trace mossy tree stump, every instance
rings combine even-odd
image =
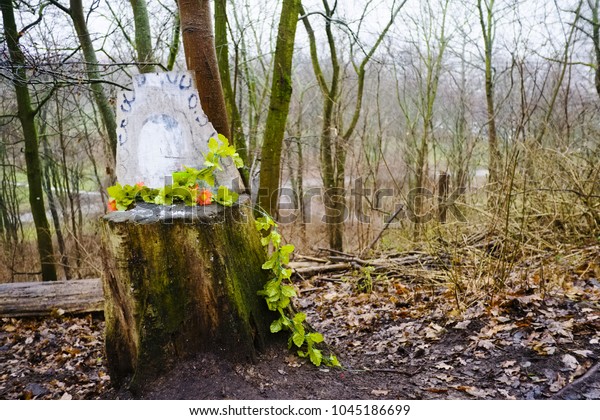
[[[111,378],[117,385],[129,384],[134,389],[145,380],[154,377],[167,369],[176,361],[204,351],[218,353],[231,360],[251,360],[270,337],[269,326],[274,317],[257,293],[268,280],[268,273],[261,269],[265,256],[246,196],[241,196],[239,205],[229,208],[213,205],[200,207],[160,206],[142,203],[131,211],[110,213],[103,218],[103,238],[106,254],[103,281],[105,298],[106,340],[106,355]]]

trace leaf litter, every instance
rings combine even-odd
[[[201,355],[174,368],[171,373],[151,383],[138,398],[216,398],[441,399],[515,399],[566,398],[599,398],[600,374],[596,368],[600,354],[600,285],[593,270],[578,272],[563,259],[554,266],[553,282],[541,283],[528,264],[523,263],[525,275],[516,268],[511,278],[522,281],[507,282],[502,293],[464,292],[457,308],[456,286],[439,267],[370,272],[372,285],[367,292],[357,288],[358,280],[364,281],[364,272],[351,270],[325,278],[318,275],[298,281],[296,285],[300,293],[294,305],[307,313],[309,322],[325,335],[329,345],[340,357],[344,370],[316,369],[279,346],[261,355],[256,365],[237,364],[233,367],[211,355]],[[65,399],[132,398],[131,394],[112,389],[103,354],[103,322],[100,316],[60,317],[0,320],[0,399]],[[594,247],[588,258],[598,261],[598,250]]]

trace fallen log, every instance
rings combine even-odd
[[[352,268],[351,264],[347,263],[341,263],[337,264],[322,265],[295,269],[294,268],[294,273],[298,275],[309,277],[322,273],[336,271],[344,271]]]
[[[94,312],[100,312],[104,310],[104,299],[101,279],[84,279],[82,280],[74,280],[47,282],[28,282],[0,284],[0,317],[12,317],[45,316],[57,312],[71,314]]]

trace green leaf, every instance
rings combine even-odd
[[[282,245],[280,252],[285,255],[289,255],[293,252],[295,248],[293,244],[287,244],[283,246]]]
[[[224,206],[231,207],[237,200],[239,196],[238,194],[230,190],[225,186],[221,185],[217,192],[217,197],[215,201]]]
[[[274,254],[262,265],[262,269],[273,269],[274,266],[276,261],[276,254]]]
[[[229,145],[229,141],[227,137],[220,133],[218,133],[218,138],[225,147],[227,147]]]
[[[271,333],[276,333],[282,330],[282,321],[281,319],[277,319],[271,323],[270,328]]]
[[[295,290],[294,287],[288,285],[285,285],[281,286],[281,293],[283,296],[290,297],[294,297],[297,295]]]
[[[302,334],[298,332],[294,332],[294,333],[292,336],[292,340],[294,344],[298,347],[301,347],[304,342],[305,338],[304,334]]]
[[[294,246],[290,244],[289,244],[282,246],[280,249],[281,260],[282,264],[288,264],[289,262],[289,258],[290,254],[295,250]]]
[[[268,230],[272,227],[276,225],[272,218],[268,216],[264,216],[256,219],[255,222],[256,229],[260,231],[263,230]]]
[[[306,320],[306,313],[302,312],[297,312],[299,313],[296,313],[293,319],[294,323],[296,324],[300,324]]]
[[[278,304],[278,308],[285,309],[290,303],[290,301],[289,297],[281,296]]]
[[[324,338],[322,334],[317,332],[313,332],[315,333],[309,333],[307,336],[307,341],[310,342],[317,344],[315,343],[320,343],[324,341]]]
[[[122,199],[125,195],[125,194],[121,185],[121,184],[118,183],[115,185],[107,188],[108,195],[118,201],[118,200]]]
[[[140,190],[140,195],[144,202],[150,203],[154,203],[154,199],[158,194],[158,189],[154,189],[146,187],[143,187],[141,191]]]
[[[189,178],[189,174],[186,172],[173,172],[172,175],[172,180],[174,185],[177,186],[182,186],[187,185]]]
[[[335,355],[329,355],[326,359],[325,357],[325,361],[328,366],[335,367],[342,367],[341,364]]]
[[[236,168],[242,168],[244,165],[244,163],[241,157],[236,153],[232,156],[232,158]]]
[[[280,274],[281,278],[285,278],[288,279],[291,277],[292,273],[292,269],[289,269],[283,268]]]
[[[208,148],[211,153],[216,154],[219,148],[219,142],[213,137],[212,136],[209,140],[208,144]]]
[[[262,238],[261,239],[261,243],[263,246],[267,246],[269,244],[271,240],[270,235]]]
[[[281,240],[281,236],[277,231],[273,230],[271,233],[271,239],[273,243],[273,244],[276,248],[279,247]]]
[[[323,358],[322,353],[321,351],[315,348],[312,347],[308,349],[308,351],[309,357],[312,363],[316,366],[320,366]]]

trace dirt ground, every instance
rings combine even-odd
[[[0,399],[13,399],[355,399],[600,399],[600,372],[597,367],[600,356],[600,284],[595,277],[574,275],[568,282],[552,290],[516,287],[499,299],[473,302],[463,311],[452,310],[451,291],[444,286],[424,285],[395,278],[377,278],[368,292],[359,278],[315,278],[297,283],[301,294],[295,305],[307,313],[311,325],[323,333],[343,365],[343,369],[317,367],[287,351],[284,343],[273,346],[263,353],[255,364],[231,364],[213,355],[205,354],[181,363],[164,376],[151,383],[139,395],[112,388],[103,357],[102,316],[93,316],[29,319],[2,319],[0,325]]]

